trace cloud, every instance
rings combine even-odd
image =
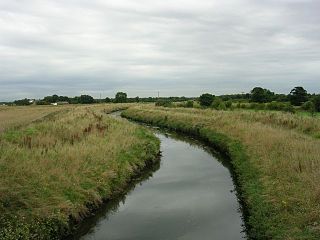
[[[106,96],[112,96],[118,91],[127,91],[130,96],[151,96],[160,91],[161,95],[177,95],[196,96],[203,92],[212,92],[216,94],[246,92],[258,85],[280,92],[289,92],[295,85],[303,85],[311,92],[319,92],[320,84],[320,29],[319,0],[231,0],[227,1],[209,0],[167,0],[161,1],[139,0],[76,0],[65,1],[59,0],[14,0],[8,1],[0,0],[0,100],[11,100],[22,97],[32,97],[36,98],[55,93],[70,96],[85,93],[91,94],[97,97],[101,93]]]

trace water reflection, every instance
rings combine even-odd
[[[74,239],[94,240],[103,239],[137,239],[142,240],[159,239],[179,239],[183,240],[194,239],[208,240],[215,239],[244,239],[243,224],[236,195],[233,191],[234,186],[227,163],[214,157],[211,150],[196,140],[185,137],[179,134],[154,130],[161,141],[161,162],[153,168],[146,171],[142,178],[138,180],[130,186],[129,191],[126,195],[108,202],[97,216],[92,217],[81,227],[81,231]]]

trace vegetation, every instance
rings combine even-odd
[[[16,100],[15,99],[14,104],[20,106],[27,106],[32,104],[32,103],[29,99],[25,98],[26,99]]]
[[[308,100],[308,94],[306,90],[302,87],[294,87],[296,88],[292,89],[289,95],[289,97],[291,104],[296,106],[300,106],[305,102]]]
[[[118,92],[115,97],[115,102],[118,103],[123,103],[127,102],[127,94],[123,92]]]
[[[269,102],[271,101],[274,95],[274,93],[267,89],[264,89],[260,87],[256,87],[252,89],[251,94],[251,101],[254,102],[262,103]]]
[[[199,99],[200,105],[206,107],[211,106],[211,105],[213,101],[215,96],[211,94],[207,93],[203,94],[199,97]]]
[[[33,116],[17,120],[22,126],[13,128],[16,124],[6,124],[0,138],[0,239],[57,239],[73,230],[71,224],[79,221],[89,214],[91,209],[99,205],[104,199],[108,199],[122,191],[130,179],[150,162],[155,161],[159,150],[159,142],[153,134],[141,127],[128,122],[114,119],[104,114],[116,110],[125,108],[129,105],[101,105],[70,107],[60,107],[65,111],[59,111],[35,122],[30,122],[52,112],[51,109],[60,109],[53,107],[40,110],[34,110],[39,107],[28,108],[29,111],[34,111]],[[0,115],[3,119],[2,111],[5,111],[5,117],[10,114],[12,119],[18,118],[27,112],[13,106],[13,110],[1,110]]]
[[[41,106],[32,106],[28,107],[0,107],[0,133],[6,129],[11,128],[15,128],[20,126],[29,124],[30,123],[41,119],[46,116],[60,111],[64,111],[68,110],[71,106],[59,106],[55,107]]]
[[[289,113],[273,112],[225,111],[190,109],[154,108],[150,106],[130,108],[123,113],[126,117],[173,129],[198,136],[228,155],[232,161],[237,181],[240,187],[240,193],[248,214],[246,218],[249,237],[256,239],[303,239],[314,240],[320,238],[320,206],[319,201],[320,189],[318,183],[320,168],[320,139],[320,119],[310,117],[294,115]]]

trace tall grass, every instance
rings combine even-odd
[[[0,107],[0,133],[6,129],[9,128],[18,127],[22,125],[25,125],[33,121],[35,121],[41,119],[45,116],[52,113],[59,112],[59,111],[71,108],[71,106],[67,105],[69,106],[36,106],[14,107],[8,106],[4,107]]]
[[[70,220],[77,222],[87,215],[91,207],[99,205],[106,198],[110,198],[122,190],[131,177],[147,165],[147,161],[154,161],[159,150],[159,142],[150,132],[127,121],[115,120],[104,113],[128,107],[124,105],[101,105],[88,107],[84,106],[74,108],[67,112],[60,112],[48,119],[31,123],[18,129],[7,129],[0,136],[0,239],[57,239],[70,230]]]
[[[147,108],[135,107],[127,110],[124,115],[130,118],[194,134],[199,136],[228,153],[232,160],[242,191],[242,196],[248,208],[249,214],[247,221],[249,228],[249,236],[254,239],[320,239],[320,188],[318,182],[320,175],[320,140],[309,135],[318,134],[318,121],[310,118],[298,118],[289,114],[277,114],[230,111],[198,110],[194,109]]]

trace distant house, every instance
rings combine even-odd
[[[70,104],[68,102],[64,101],[65,102],[60,102],[52,103],[50,104],[56,106],[59,105],[65,105]]]
[[[63,101],[59,102],[57,102],[57,105],[65,105],[69,104],[69,102]]]

